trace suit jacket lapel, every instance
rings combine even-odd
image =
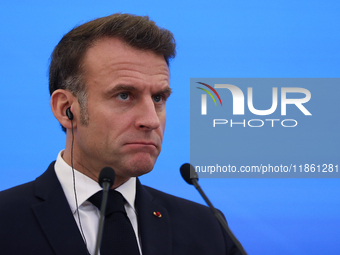
[[[71,211],[61,186],[54,171],[54,161],[44,174],[37,178],[35,182],[36,196],[42,199],[42,202],[32,206],[34,212],[40,225],[56,254],[61,255],[87,254],[87,250]]]
[[[152,196],[140,183],[137,178],[136,199],[136,207],[138,215],[138,222],[142,245],[142,249],[143,255],[168,255],[172,254],[172,237],[170,219],[167,210],[163,207],[159,205],[154,201]],[[161,218],[153,214],[158,212],[161,214]]]

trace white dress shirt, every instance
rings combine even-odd
[[[95,254],[95,249],[99,221],[100,213],[99,209],[87,200],[93,195],[102,189],[97,182],[85,175],[75,169],[74,168],[75,178],[75,183],[78,207],[81,225],[85,238],[86,238],[87,248],[90,254]],[[55,165],[55,171],[66,197],[76,222],[81,233],[81,231],[77,211],[74,188],[72,168],[62,159],[63,151],[61,151],[58,155]],[[125,208],[134,230],[141,255],[142,255],[138,231],[137,214],[135,209],[136,179],[134,176],[115,190],[120,192],[128,203],[125,203]]]

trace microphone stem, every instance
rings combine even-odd
[[[193,184],[213,212],[215,216],[224,229],[235,244],[238,249],[241,253],[243,255],[247,255],[241,244],[234,235],[229,228],[227,223],[223,216],[219,213],[219,212],[212,204],[208,198],[203,191],[198,183],[197,179],[193,178],[191,180]]]
[[[95,254],[93,255],[98,255],[99,250],[101,245],[103,230],[105,215],[107,202],[108,196],[108,192],[110,188],[110,183],[108,182],[103,182],[103,194],[100,212],[100,217],[98,229],[96,246],[95,249]]]

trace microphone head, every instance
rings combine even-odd
[[[196,172],[194,167],[190,164],[189,163],[185,163],[180,167],[180,171],[183,178],[188,184],[193,185],[192,179],[193,180],[194,178],[197,182],[198,180],[198,176]]]
[[[114,183],[115,177],[115,171],[110,167],[104,167],[101,171],[99,177],[98,182],[101,187],[103,187],[103,183],[105,182],[109,182],[110,184],[110,189]]]

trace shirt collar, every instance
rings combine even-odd
[[[61,151],[58,155],[55,165],[55,171],[61,185],[65,194],[67,200],[73,213],[75,213],[77,208],[76,207],[73,178],[72,168],[66,163],[62,157],[63,151]],[[78,207],[79,207],[84,203],[93,195],[102,189],[97,182],[85,175],[75,169],[74,168],[75,184],[77,197]],[[116,187],[116,191],[120,192],[123,196],[127,202],[132,208],[136,212],[135,208],[136,182],[136,177],[132,177],[126,182],[117,188]]]

